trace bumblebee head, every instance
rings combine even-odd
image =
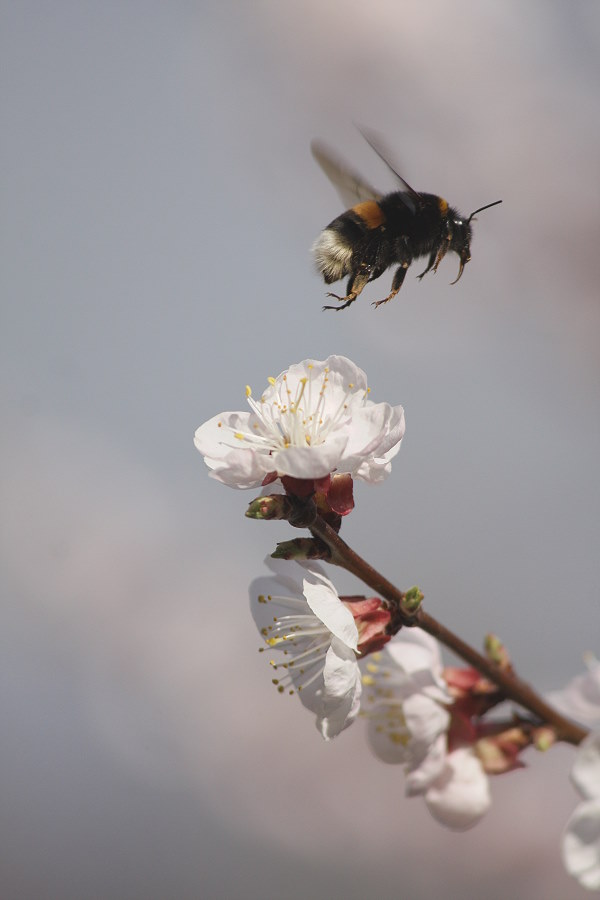
[[[454,284],[459,280],[463,273],[464,267],[471,257],[470,246],[472,235],[472,231],[470,223],[471,217],[468,219],[463,218],[460,213],[456,213],[451,217],[450,232],[451,236],[450,239],[448,249],[457,253],[460,260],[459,271],[456,279],[451,283]]]
[[[460,259],[459,270],[457,277],[451,284],[456,284],[461,277],[465,266],[471,258],[470,245],[472,234],[471,222],[476,214],[486,209],[499,204],[500,200],[479,208],[472,212],[468,218],[464,219],[459,213],[455,213],[452,217],[451,234],[449,249],[457,253]]]

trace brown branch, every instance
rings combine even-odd
[[[327,544],[331,553],[330,562],[346,569],[383,597],[387,601],[392,612],[396,630],[403,625],[407,627],[418,626],[434,637],[499,687],[506,697],[532,713],[555,730],[558,739],[576,745],[586,737],[587,731],[563,716],[549,705],[544,699],[525,682],[513,673],[500,668],[420,608],[412,615],[406,612],[403,606],[406,595],[400,591],[355,552],[318,514],[309,525],[311,532]]]

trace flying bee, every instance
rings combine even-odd
[[[384,299],[372,302],[376,308],[390,301],[399,292],[408,269],[415,258],[428,256],[426,269],[416,277],[420,279],[431,270],[435,272],[448,251],[454,251],[459,257],[459,271],[453,285],[460,279],[466,264],[470,259],[471,224],[476,214],[503,201],[499,200],[476,209],[466,218],[439,196],[415,191],[393,168],[370,135],[363,131],[363,136],[403,186],[403,190],[383,195],[366,182],[320,142],[313,142],[311,146],[313,155],[346,204],[354,204],[326,227],[312,248],[318,270],[328,285],[348,275],[346,296],[328,293],[342,304],[322,309],[344,310],[354,302],[368,283],[378,278],[392,265],[398,266],[392,281],[391,291]]]

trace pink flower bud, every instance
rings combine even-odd
[[[358,651],[362,656],[378,651],[392,638],[385,630],[391,619],[391,612],[385,608],[381,599],[376,597],[369,598],[344,596],[340,598],[352,614],[359,634]]]

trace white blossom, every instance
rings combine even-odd
[[[318,568],[268,559],[267,564],[277,575],[256,579],[250,587],[251,610],[258,628],[274,658],[270,661],[274,672],[273,681],[280,693],[298,694],[303,704],[316,714],[317,728],[326,740],[336,736],[354,720],[359,711],[361,691],[361,681],[357,658],[359,635],[352,613],[340,599],[333,585]],[[297,580],[289,575],[290,570],[296,572]]]
[[[447,827],[458,830],[464,830],[475,825],[487,811],[491,804],[489,781],[481,762],[472,748],[462,747],[446,755],[442,769],[433,782],[429,784],[424,794],[426,806],[436,820]]]
[[[404,432],[403,407],[371,402],[365,373],[344,356],[331,356],[324,361],[308,360],[291,366],[277,377],[269,379],[269,385],[258,400],[254,399],[249,388],[245,390],[251,412],[224,412],[201,425],[195,433],[194,443],[203,456],[214,478],[235,488],[253,488],[261,485],[267,476],[288,476],[298,479],[320,479],[332,473],[349,474],[369,482],[381,481],[391,470],[391,460],[398,452]]]
[[[383,762],[404,764],[406,778],[405,791],[408,796],[422,795],[428,809],[436,820],[448,827],[463,830],[475,824],[490,806],[489,782],[479,758],[471,748],[460,748],[448,753],[447,734],[451,721],[450,709],[453,700],[444,681],[439,643],[419,628],[407,628],[365,663],[363,709],[368,717],[368,738],[374,752]]]
[[[576,720],[589,727],[596,729],[600,728],[600,661],[591,653],[587,653],[583,656],[588,670],[573,678],[566,688],[548,694],[548,701],[567,716]]]
[[[406,768],[407,778],[406,789],[408,794],[421,793],[441,773],[446,755],[446,734],[450,721],[450,716],[446,708],[452,701],[443,680],[439,646],[434,639],[419,628],[404,629],[381,651],[372,655],[364,664],[363,684],[365,688],[363,707],[368,718],[368,739],[375,755],[384,762],[403,764]]]
[[[600,734],[594,733],[585,738],[578,749],[571,773],[571,780],[583,799],[578,805],[568,821],[563,838],[562,850],[563,862],[569,874],[576,878],[583,887],[591,890],[600,891]]]

